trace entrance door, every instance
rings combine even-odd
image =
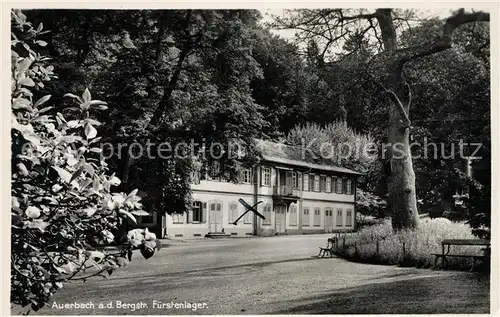
[[[210,203],[209,212],[209,232],[213,233],[220,232],[221,232],[222,228],[222,204],[218,202],[212,202]]]
[[[331,209],[325,209],[325,231],[328,232],[332,232],[333,230],[333,210]]]
[[[286,219],[286,207],[284,206],[275,206],[275,218],[276,232],[279,233],[285,233]]]

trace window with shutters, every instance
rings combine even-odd
[[[202,222],[202,202],[198,201],[194,201],[192,207],[192,217],[191,222]]]
[[[185,213],[175,213],[172,215],[173,221],[173,223],[179,224],[180,223],[184,223],[185,215]]]
[[[347,179],[346,184],[347,182],[347,194],[349,195],[353,194],[352,192],[353,190],[352,185],[352,181],[351,179]]]
[[[336,222],[336,226],[338,227],[342,227],[343,225],[342,209],[340,207],[338,210],[337,208]]]
[[[341,179],[340,177],[336,179],[337,184],[336,185],[336,193],[338,194],[342,194],[342,177]]]
[[[320,226],[321,224],[321,212],[320,208],[315,208],[314,213],[314,220],[313,225],[316,226]]]
[[[292,180],[293,188],[296,189],[299,187],[297,174],[296,172],[292,172]]]
[[[263,225],[271,225],[271,206],[270,204],[266,204],[263,208],[263,215],[265,219],[262,222]]]
[[[240,178],[241,183],[246,184],[250,184],[252,179],[251,177],[251,173],[252,174],[250,169],[243,169],[241,173],[241,180]]]
[[[271,186],[271,168],[265,167],[263,167],[262,170],[262,185],[265,186]]]
[[[314,175],[314,185],[313,189],[315,192],[319,192],[320,190],[320,176],[318,175]]]
[[[304,174],[303,177],[303,190],[305,191],[309,191],[309,174]]]
[[[297,207],[294,203],[293,205],[290,205],[290,211],[289,216],[290,222],[290,226],[297,226]]]
[[[229,224],[233,224],[238,218],[239,217],[238,212],[238,203],[236,202],[230,202],[229,205],[229,209],[228,222]]]
[[[320,184],[321,190],[322,192],[326,192],[326,176],[324,175],[321,176]]]
[[[328,193],[332,192],[331,191],[331,177],[329,176],[327,176],[326,179],[325,191]]]
[[[304,226],[310,226],[310,211],[307,207],[303,209],[303,213],[302,224]]]
[[[352,226],[352,211],[351,209],[347,209],[346,212],[346,226]]]

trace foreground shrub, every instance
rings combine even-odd
[[[130,193],[113,193],[110,188],[121,181],[113,175],[109,175],[106,162],[101,158],[96,127],[101,124],[92,117],[92,111],[106,110],[106,102],[92,99],[90,91],[85,90],[81,96],[66,94],[77,106],[63,109],[51,105],[51,95],[43,93],[44,83],[54,78],[53,68],[47,64],[47,59],[36,52],[36,47],[48,45],[44,41],[36,40],[37,35],[44,33],[42,24],[35,29],[22,12],[14,10],[11,21],[12,29],[11,110],[12,166],[11,197],[11,302],[15,307],[22,306],[37,310],[49,301],[50,297],[69,280],[86,279],[93,276],[110,274],[117,268],[125,265],[131,258],[133,249],[138,247],[145,258],[150,257],[159,246],[154,235],[146,230],[129,232],[127,245],[109,252],[99,251],[99,246],[112,243],[118,228],[125,221],[135,221],[134,215],[147,215],[141,208],[136,189]]]
[[[444,218],[422,219],[420,226],[415,230],[405,230],[394,233],[389,222],[364,228],[359,231],[345,236],[345,244],[343,237],[339,243],[338,254],[346,258],[362,262],[422,267],[430,267],[434,265],[434,257],[430,253],[441,253],[441,242],[445,239],[475,239],[470,226],[463,223],[456,223]],[[462,258],[449,258],[447,267],[457,269],[469,269],[472,263],[472,259]],[[452,246],[450,253],[457,254],[479,254],[479,247],[463,246]]]

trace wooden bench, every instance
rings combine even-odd
[[[327,245],[325,248],[321,247],[319,247],[320,250],[318,256],[323,258],[328,252],[330,255],[330,257],[333,257],[335,244],[338,240],[338,238],[336,237],[332,237],[327,239]]]
[[[432,253],[435,257],[434,268],[438,268],[437,264],[439,259],[441,259],[441,264],[439,268],[445,269],[447,262],[447,258],[451,257],[466,258],[472,258],[473,262],[470,271],[471,273],[474,269],[477,261],[485,261],[489,259],[490,255],[490,240],[480,239],[447,239],[442,241],[442,253]],[[451,245],[464,246],[481,246],[485,247],[480,249],[484,254],[450,254],[450,249]]]

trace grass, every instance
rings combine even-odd
[[[389,222],[364,228],[354,234],[341,237],[337,254],[345,258],[359,262],[407,266],[413,266],[421,268],[426,268],[434,266],[434,257],[431,253],[441,253],[441,241],[445,239],[473,239],[470,226],[464,223],[452,222],[444,218],[429,219],[425,218],[421,222],[417,230],[405,230],[394,233]],[[452,258],[448,260],[448,268],[461,270],[470,269],[473,259],[465,258]],[[480,248],[472,246],[452,246],[449,254],[480,254]]]

